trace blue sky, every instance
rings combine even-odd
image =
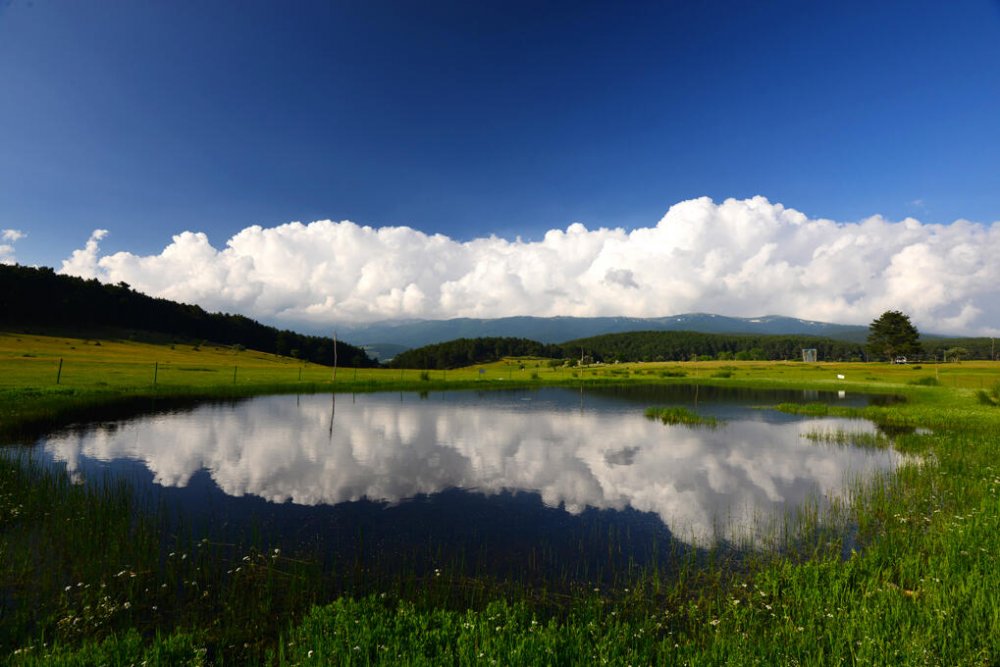
[[[270,228],[292,221],[347,220],[374,227],[404,226],[464,243],[490,235],[535,241],[574,222],[629,231],[652,226],[676,203],[707,195],[717,202],[761,196],[810,216],[852,224],[877,214],[895,222],[912,215],[926,225],[964,219],[988,225],[1000,219],[1000,8],[997,2],[369,2],[63,2],[11,0],[0,9],[0,227],[20,232],[7,253],[21,263],[58,266],[97,229],[107,229],[99,252],[154,256],[183,231],[203,232],[215,249],[252,224]]]

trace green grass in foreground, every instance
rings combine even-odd
[[[579,587],[569,598],[448,577],[348,596],[320,586],[312,563],[295,557],[220,544],[191,543],[178,531],[173,556],[159,551],[164,521],[159,511],[121,486],[81,486],[9,456],[0,459],[0,655],[11,664],[450,664],[828,664],[988,665],[1000,662],[1000,410],[976,397],[1000,380],[1000,365],[984,363],[953,364],[934,369],[939,386],[910,384],[914,370],[879,364],[726,363],[728,377],[710,377],[721,367],[709,363],[631,365],[627,370],[518,368],[502,363],[486,367],[401,378],[398,371],[371,371],[368,377],[337,377],[337,390],[598,382],[696,382],[743,386],[872,391],[905,395],[909,402],[864,408],[829,408],[826,414],[871,418],[890,431],[895,446],[913,457],[892,476],[854,489],[853,503],[836,509],[841,520],[854,527],[856,552],[842,559],[843,544],[818,524],[782,556],[751,557],[740,569],[690,568],[673,575],[653,570],[632,573],[610,588]],[[6,438],[152,400],[234,396],[275,391],[328,390],[330,369],[305,367],[279,358],[240,358],[234,384],[230,350],[179,351],[103,341],[96,356],[65,357],[64,369],[78,368],[54,385],[54,351],[85,347],[81,341],[26,341],[0,336],[0,432]],[[161,384],[151,387],[153,359],[175,364]],[[906,434],[913,427],[931,428],[930,435]],[[48,358],[43,375],[31,363]],[[199,355],[200,364],[170,354]]]

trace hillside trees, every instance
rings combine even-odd
[[[42,327],[77,335],[103,335],[102,330],[151,332],[173,338],[243,346],[265,352],[287,354],[298,349],[300,358],[326,365],[333,364],[333,343],[329,338],[305,335],[265,325],[242,315],[209,313],[197,306],[151,297],[135,291],[127,283],[103,284],[94,279],[89,280],[56,274],[50,267],[36,268],[14,265],[0,265],[0,325]],[[378,365],[359,348],[337,341],[339,365],[366,367]]]
[[[390,366],[399,368],[446,369],[496,361],[506,357],[530,356],[561,360],[578,360],[583,358],[586,362],[686,361],[692,358],[755,360],[801,359],[801,348],[816,348],[822,360],[844,360],[859,359],[864,351],[860,344],[818,337],[720,334],[668,331],[647,331],[609,334],[549,345],[523,338],[465,338],[421,347],[401,353],[389,362]]]
[[[523,338],[505,337],[483,337],[479,338],[464,338],[405,351],[393,358],[387,365],[396,368],[449,369],[496,361],[508,357],[522,357],[529,356],[551,358],[563,358],[563,351],[558,345],[549,345]]]
[[[609,334],[571,341],[561,344],[566,358],[579,358],[582,349],[596,360],[605,362],[668,361],[686,361],[694,357],[709,357],[713,359],[761,360],[801,359],[801,348],[817,348],[820,360],[850,360],[861,356],[862,348],[859,344],[827,338],[791,335],[713,334],[685,331],[646,331]]]

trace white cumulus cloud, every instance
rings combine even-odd
[[[491,236],[463,242],[401,226],[377,228],[327,220],[243,229],[217,249],[202,232],[181,232],[156,256],[122,252],[101,256],[99,242],[106,232],[100,229],[62,265],[62,272],[112,282],[126,281],[140,291],[217,310],[234,311],[288,326],[306,327],[397,318],[499,317],[513,315],[650,317],[696,311],[742,316],[776,314],[843,323],[866,323],[887,309],[903,309],[921,329],[944,332],[1000,333],[1000,261],[1000,222],[982,224],[961,220],[946,225],[926,224],[912,218],[894,222],[877,215],[855,223],[816,219],[762,197],[718,203],[704,197],[675,204],[657,224],[628,231],[621,228],[590,229],[579,223],[548,231],[539,241],[509,240]]]
[[[88,279],[95,278],[101,278],[107,283],[109,279],[106,273],[98,266],[99,242],[108,234],[108,230],[98,229],[92,232],[84,248],[73,251],[70,257],[62,262],[60,273]]]
[[[0,264],[12,264],[16,263],[15,249],[13,244],[27,235],[19,230],[11,229],[2,229],[0,232]]]

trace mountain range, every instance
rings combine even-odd
[[[710,333],[819,336],[854,342],[864,342],[868,333],[868,326],[835,324],[774,315],[750,318],[742,318],[703,313],[690,313],[654,318],[607,317],[552,317],[548,318],[524,316],[489,319],[459,318],[444,320],[396,320],[345,326],[338,333],[341,339],[364,348],[372,356],[385,360],[404,350],[461,338],[498,337],[526,338],[544,343],[557,343],[604,334],[640,331],[687,331]]]

